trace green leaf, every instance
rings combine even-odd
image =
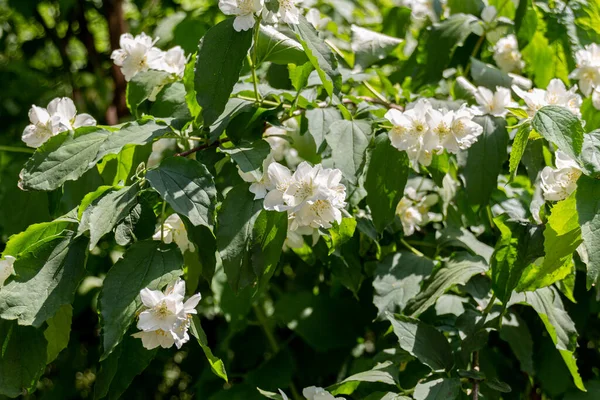
[[[439,379],[432,380],[422,383],[418,383],[413,394],[413,398],[416,400],[449,400],[456,399],[460,393],[461,381],[457,378],[437,378]]]
[[[584,135],[580,159],[585,172],[589,176],[596,178],[600,178],[600,130],[597,130]]]
[[[171,80],[171,74],[167,72],[154,70],[138,72],[127,84],[126,97],[127,105],[132,115],[139,118],[138,108],[144,101],[148,100],[151,96],[155,97],[159,90],[167,83]]]
[[[454,359],[451,347],[446,338],[443,334],[435,328],[416,319],[404,316],[387,313],[387,318],[391,322],[393,330],[399,340],[400,347],[415,357],[421,362],[435,371],[440,370],[445,370],[449,371],[454,365]]]
[[[533,340],[526,322],[515,313],[511,312],[503,317],[502,323],[499,332],[500,338],[509,344],[514,354],[520,363],[522,371],[530,375],[535,375],[533,360]]]
[[[569,315],[565,310],[559,294],[555,289],[551,287],[538,289],[534,292],[526,292],[526,303],[532,306],[544,324],[553,342],[558,350],[571,374],[576,387],[585,392],[585,388],[579,374],[574,354],[577,346],[577,332],[574,324]]]
[[[312,25],[308,22],[304,16],[300,15],[299,20],[299,24],[294,24],[290,26],[295,33],[309,60],[317,71],[323,85],[329,96],[338,96],[340,92],[342,84],[342,76],[338,69],[338,62],[334,54],[324,40],[320,38]]]
[[[195,73],[195,66],[197,61],[197,57],[196,53],[191,55],[189,62],[186,65],[184,73],[183,82],[186,94],[185,95],[185,100],[187,104],[188,109],[194,119],[199,116],[202,109],[198,103],[196,97],[196,92],[194,87]]]
[[[217,140],[229,125],[235,118],[237,116],[252,111],[254,108],[254,103],[249,101],[233,97],[229,99],[222,114],[217,119],[210,127],[210,142],[212,143]]]
[[[64,235],[62,234],[65,229],[71,225],[70,221],[58,219],[54,221],[30,225],[25,231],[10,237],[3,252],[3,256],[10,255],[16,258],[19,258],[21,254],[34,248],[45,242],[51,241],[58,238],[62,238]]]
[[[183,259],[180,251],[174,243],[166,245],[158,241],[146,240],[134,243],[107,273],[99,299],[104,351],[101,361],[107,358],[121,341],[125,333],[134,320],[136,313],[142,305],[139,294],[142,289],[160,290],[173,281],[182,274]]]
[[[189,239],[193,242],[197,249],[201,249],[202,250],[192,253],[199,258],[201,266],[201,276],[205,278],[207,282],[211,282],[215,272],[217,263],[216,254],[217,249],[216,244],[216,239],[211,229],[205,226],[194,226],[184,218],[184,220]]]
[[[112,400],[120,399],[137,375],[141,374],[155,357],[158,349],[149,350],[144,348],[141,340],[128,335],[123,341],[105,360],[100,363],[100,368],[94,388],[94,400],[105,398]]]
[[[420,257],[408,252],[398,252],[385,258],[376,268],[373,283],[374,290],[373,303],[377,308],[380,317],[384,315],[386,311],[391,312],[402,311],[410,299],[411,299],[419,293],[421,284],[432,272],[434,265],[433,261],[425,257]]]
[[[46,365],[46,349],[47,343],[43,331],[30,327],[19,326],[16,322],[0,320],[0,372],[0,395],[5,395],[13,398],[25,394],[31,393],[35,390],[37,382],[44,372]]]
[[[150,109],[150,114],[156,117],[163,118],[173,118],[181,121],[179,126],[183,126],[188,121],[192,118],[186,102],[185,100],[186,92],[184,84],[180,82],[174,82],[166,85],[157,96]]]
[[[32,325],[38,328],[48,319],[54,316],[62,305],[72,303],[75,291],[84,274],[86,258],[86,247],[87,241],[83,238],[73,239],[73,232],[65,229],[61,234],[51,236],[28,246],[26,250],[20,252],[14,266],[16,276],[5,285],[0,291],[0,316],[5,319],[17,319],[20,325]]]
[[[364,120],[356,120],[352,121],[344,120],[340,120],[332,123],[330,127],[330,133],[324,138],[332,149],[332,158],[334,167],[340,169],[345,179],[351,183],[355,184],[366,160],[366,151],[373,136],[372,127],[370,123]]]
[[[356,25],[351,25],[352,41],[352,50],[355,54],[355,63],[364,70],[373,64],[386,58],[403,40],[360,27]]]
[[[195,314],[192,318],[192,321],[190,327],[191,334],[196,338],[204,353],[209,363],[214,374],[227,382],[228,378],[223,361],[217,357],[213,355],[212,351],[208,345],[207,337],[201,325],[199,317]]]
[[[510,179],[512,181],[516,175],[519,164],[524,153],[528,142],[529,135],[531,128],[528,124],[524,124],[519,127],[513,141],[512,147],[510,153],[509,169]]]
[[[419,294],[409,301],[404,312],[409,315],[413,316],[417,316],[425,311],[436,302],[439,297],[443,294],[451,287],[458,284],[462,285],[466,284],[469,279],[475,275],[485,273],[488,268],[485,261],[480,257],[476,256],[472,256],[466,253],[458,253],[454,257],[448,260],[443,267],[436,271],[434,275],[428,278]]]
[[[484,382],[487,386],[496,391],[503,393],[510,393],[512,390],[510,386],[506,383],[498,380],[499,379],[493,378],[492,379],[486,380]]]
[[[583,130],[580,120],[570,111],[564,107],[556,106],[545,106],[538,110],[535,115],[532,122],[533,128],[546,139],[551,142],[573,159],[577,160],[582,150],[583,140]]]
[[[539,288],[548,286],[564,278],[571,273],[573,261],[572,256],[582,241],[581,236],[581,230],[578,220],[575,195],[571,195],[570,197],[557,203],[553,208],[548,218],[544,232],[544,246],[545,256],[542,264],[536,263],[531,264],[525,269],[517,287],[517,291],[533,291]]]
[[[289,75],[290,80],[294,88],[298,91],[302,90],[307,85],[309,77],[314,68],[310,62],[306,62],[305,64],[300,65],[290,64],[288,65]]]
[[[194,160],[182,157],[171,157],[164,160],[158,168],[148,171],[146,177],[151,186],[167,201],[176,212],[186,216],[194,226],[202,225],[212,228],[214,224],[214,212],[217,199],[217,193],[212,175],[204,165]]]
[[[252,231],[257,218],[263,208],[262,200],[254,200],[254,196],[249,190],[248,185],[243,184],[235,187],[229,191],[218,213],[218,220],[216,234],[217,246],[229,284],[236,292],[253,283],[256,275],[252,269],[249,250],[252,239]]]
[[[270,153],[271,149],[268,143],[264,140],[258,140],[251,144],[247,143],[242,143],[237,146],[229,148],[221,148],[221,151],[229,155],[236,163],[242,172],[251,173],[257,180],[261,180],[264,171],[262,171],[263,162]]]
[[[21,172],[19,186],[25,190],[41,190],[50,191],[59,187],[67,181],[77,180],[84,173],[95,166],[106,155],[119,153],[127,145],[141,145],[149,143],[154,139],[168,132],[169,128],[159,125],[152,121],[141,123],[134,122],[126,125],[119,130],[113,132],[96,127],[87,127],[79,128],[73,132],[63,132],[53,137],[40,147],[36,151],[26,164]]]
[[[138,202],[133,208],[129,214],[125,217],[123,221],[116,226],[115,231],[115,240],[120,246],[125,246],[136,241],[151,238],[155,232],[157,220],[151,205],[146,201],[139,201],[143,199],[138,197]]]
[[[377,137],[375,147],[371,155],[364,186],[367,191],[367,204],[371,211],[373,222],[378,232],[382,233],[386,226],[394,221],[397,204],[403,196],[409,170],[409,164],[406,152],[400,152],[392,146],[387,135],[383,134]]]
[[[335,252],[340,250],[342,245],[347,242],[353,237],[356,227],[357,223],[354,218],[343,218],[340,224],[334,224],[329,230],[330,237],[324,236],[325,241],[329,249],[328,254],[329,256]]]
[[[250,245],[251,261],[256,277],[260,279],[260,288],[264,288],[266,284],[273,274],[280,258],[283,246],[287,236],[288,218],[287,213],[281,212],[262,210],[256,219],[253,228],[251,241]]]
[[[257,62],[259,65],[267,61],[277,64],[285,65],[292,64],[301,65],[307,62],[308,59],[301,44],[289,37],[278,31],[275,27],[261,24],[259,32],[257,50]]]
[[[48,325],[44,332],[44,336],[47,341],[47,363],[50,363],[56,359],[62,350],[67,348],[70,336],[73,312],[73,308],[69,303],[61,306],[55,315],[46,321]]]
[[[464,228],[459,228],[449,227],[438,232],[438,236],[436,239],[438,246],[442,248],[447,246],[464,248],[471,251],[472,254],[482,256],[489,265],[494,249],[486,244],[480,241],[468,230]]]
[[[142,146],[126,145],[118,154],[106,156],[98,165],[98,170],[104,181],[108,185],[130,185],[139,164],[147,161],[151,153],[151,144]]]
[[[475,143],[465,152],[459,153],[459,164],[463,167],[462,171],[465,181],[467,198],[471,204],[484,206],[488,204],[491,194],[497,187],[497,182],[498,176],[502,170],[502,166],[507,158],[508,134],[506,130],[506,123],[503,118],[490,116],[477,117],[473,120],[483,127],[483,132]]]
[[[238,80],[242,66],[252,42],[252,30],[236,32],[233,26],[234,18],[228,18],[209,29],[200,41],[197,56],[194,85],[197,102],[201,106],[205,126],[210,126],[215,122],[224,110],[234,86]]]
[[[395,386],[397,384],[394,376],[396,373],[396,369],[391,361],[386,362],[377,364],[370,370],[354,374],[345,379],[337,385],[349,382],[366,382],[377,383],[377,382]]]
[[[139,190],[139,185],[137,183],[129,187],[125,187],[119,190],[113,191],[105,195],[94,205],[88,207],[90,238],[89,247],[91,251],[97,244],[103,236],[112,231],[115,226],[130,214],[131,211],[137,203],[137,197]]]
[[[600,210],[600,181],[585,176],[581,176],[577,183],[578,187],[576,193],[576,206],[579,218],[578,221],[581,228],[582,239],[588,256],[587,271],[587,288],[590,289],[593,284],[597,283],[600,275],[600,213],[597,211]]]
[[[335,108],[327,107],[325,108],[318,108],[310,109],[305,112],[305,115],[308,121],[308,132],[313,138],[315,142],[317,151],[322,151],[323,145],[328,134],[329,134],[331,125],[335,122],[342,119],[341,113]]]
[[[497,86],[510,88],[513,80],[510,76],[497,68],[489,64],[487,64],[473,57],[470,58],[471,64],[471,75],[476,86],[483,86],[495,92]]]

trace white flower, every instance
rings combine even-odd
[[[519,52],[517,40],[516,36],[511,34],[501,39],[495,44],[493,57],[498,67],[506,73],[520,70],[524,67],[524,63],[521,58],[521,53]]]
[[[324,389],[320,387],[311,386],[311,387],[304,388],[302,393],[304,397],[308,400],[345,400],[340,397],[335,397],[328,392]]]
[[[251,184],[249,189],[251,193],[255,194],[254,199],[255,200],[264,198],[271,187],[271,183],[269,179],[268,172],[269,165],[273,163],[274,159],[272,153],[267,156],[263,162],[262,167],[262,173],[259,179],[257,179],[256,175],[250,172],[244,172],[238,167],[238,173],[243,180]]]
[[[483,115],[488,114],[500,117],[505,117],[508,111],[506,107],[517,107],[516,103],[512,101],[510,89],[502,87],[496,87],[496,91],[493,92],[487,88],[479,86],[474,94],[478,106],[472,108],[476,115]]]
[[[174,213],[169,216],[164,222],[162,226],[163,230],[163,239],[165,243],[175,242],[181,250],[183,252],[189,251],[194,253],[195,247],[189,240],[184,223],[178,214]],[[153,236],[153,240],[161,240],[161,229],[159,228],[157,232]]]
[[[527,92],[514,85],[511,87],[516,94],[524,100],[528,108],[528,115],[532,117],[540,108],[549,105],[554,105],[564,107],[580,117],[580,108],[582,101],[581,97],[576,93],[577,89],[576,85],[567,91],[564,83],[558,79],[552,79],[545,90],[535,88]]]
[[[432,109],[431,104],[426,99],[419,99],[412,109],[402,112],[395,109],[391,109],[385,114],[385,118],[389,120],[394,126],[389,132],[389,137],[393,146],[400,150],[406,151],[410,160],[413,162],[413,166],[416,166],[417,162],[427,166],[431,163],[432,156],[432,152],[438,145],[435,135],[431,131],[427,122],[427,112]]]
[[[560,150],[556,150],[555,159],[556,169],[546,166],[540,174],[542,191],[545,199],[549,201],[558,201],[567,198],[570,194],[574,192],[577,186],[577,181],[582,174],[580,167],[576,162]]]
[[[4,284],[4,283],[8,277],[14,274],[14,263],[16,259],[10,255],[6,255],[3,259],[0,260],[0,289]]]
[[[142,339],[143,346],[149,350],[160,346],[164,348],[170,347],[174,344],[179,348],[189,340],[188,327],[189,329],[191,315],[198,313],[195,309],[201,298],[200,294],[192,295],[184,304],[185,284],[183,280],[179,279],[168,285],[164,292],[145,288],[140,291],[141,300],[146,309],[140,313],[137,327],[142,330],[132,336]]]
[[[299,24],[300,9],[296,5],[302,0],[278,0],[279,4],[279,10],[275,13],[270,11],[265,7],[263,11],[263,20],[268,23],[274,23],[281,22],[291,24]]]
[[[327,17],[322,17],[320,11],[314,8],[310,8],[306,14],[306,18],[309,23],[311,23],[316,30],[321,30],[325,29],[331,20],[331,18]]]
[[[120,41],[120,48],[112,52],[111,58],[117,66],[120,66],[126,81],[130,81],[138,72],[146,71],[149,69],[160,69],[163,53],[157,48],[153,46],[158,39],[153,40],[150,36],[143,33],[134,37],[129,33],[121,34]]]
[[[288,210],[290,207],[287,206],[284,201],[283,196],[287,190],[292,181],[292,175],[289,169],[282,165],[276,162],[270,164],[267,171],[268,177],[271,184],[270,190],[264,198],[264,208],[268,210],[274,210],[279,212]]]
[[[600,86],[600,46],[594,43],[586,46],[576,52],[575,56],[577,68],[570,73],[569,77],[578,80],[580,89],[584,95],[589,96],[596,87]]]
[[[481,13],[481,18],[484,22],[489,23],[493,21],[497,14],[497,10],[496,7],[492,6],[486,6]]]
[[[594,107],[598,110],[600,110],[600,90],[595,88],[592,94],[592,102]]]
[[[187,61],[184,51],[180,46],[176,46],[163,53],[157,66],[157,69],[170,73],[174,74],[182,78],[184,74],[185,68]]]
[[[439,215],[434,213],[429,212],[430,207],[438,202],[438,196],[435,194],[430,194],[425,196],[418,194],[414,188],[407,186],[405,190],[405,196],[401,199],[396,208],[396,213],[400,218],[405,236],[410,236],[422,226],[426,225],[428,222],[439,219]]]
[[[460,150],[468,149],[472,144],[476,142],[478,137],[482,134],[483,128],[472,120],[474,116],[470,110],[463,105],[461,108],[453,112],[453,115],[450,133],[445,136],[440,138],[441,145],[450,153],[456,154]]]
[[[236,15],[233,26],[237,32],[246,31],[253,28],[255,24],[255,14],[259,14],[263,6],[263,0],[219,0],[219,9],[226,15]]]
[[[76,108],[73,102],[70,98],[63,97],[54,99],[44,108],[33,105],[29,112],[29,117],[31,124],[26,127],[22,136],[22,140],[30,147],[36,148],[40,146],[44,143],[51,137],[61,132],[78,128],[84,126],[92,126],[96,125],[96,120],[88,114],[84,113],[77,115]]]

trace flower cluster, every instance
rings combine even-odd
[[[30,147],[36,148],[40,146],[50,138],[64,131],[72,130],[84,126],[92,126],[96,125],[96,120],[88,114],[84,113],[77,115],[77,111],[73,101],[69,98],[64,97],[54,99],[44,108],[33,105],[29,111],[29,117],[31,124],[24,129],[22,136],[22,140]]]
[[[420,227],[425,225],[431,221],[439,220],[439,215],[428,211],[429,209],[439,201],[438,196],[434,194],[423,195],[417,192],[415,188],[410,187],[406,187],[404,197],[401,199],[396,208],[396,215],[398,215],[402,224],[404,236],[410,236],[416,231],[420,230]]]
[[[288,213],[288,228],[287,245],[291,247],[302,247],[303,243],[302,235],[314,234],[318,228],[331,228],[334,222],[339,224],[342,219],[342,210],[345,206],[346,188],[341,182],[342,175],[339,169],[323,168],[321,164],[312,166],[307,162],[300,163],[294,173],[284,166],[274,161],[273,156],[269,155],[263,162],[263,173],[258,177],[253,174],[239,171],[240,176],[247,182],[251,183],[250,191],[255,194],[255,199],[264,199],[264,209]]]
[[[576,63],[576,69],[572,71],[569,77],[578,80],[580,89],[585,96],[589,96],[594,91],[600,87],[600,46],[594,43],[586,46],[582,49],[578,50],[575,55]]]
[[[475,115],[483,115],[487,114],[498,117],[505,117],[508,111],[507,107],[517,107],[518,105],[516,102],[512,101],[510,89],[502,87],[496,87],[496,91],[494,92],[487,88],[479,86],[474,92],[474,96],[478,106],[472,106],[472,110]]]
[[[143,32],[135,37],[128,33],[120,35],[120,49],[114,50],[111,55],[111,58],[117,66],[121,67],[121,70],[126,80],[130,81],[137,73],[149,70],[149,69],[163,71],[182,77],[184,72],[187,59],[182,48],[178,46],[173,47],[167,51],[163,51],[154,46],[158,38],[154,39]]]
[[[140,295],[143,305],[147,308],[139,314],[137,326],[141,331],[132,335],[142,340],[143,346],[147,349],[153,349],[159,346],[166,348],[172,347],[174,343],[179,348],[189,340],[188,329],[190,325],[191,315],[197,313],[195,309],[201,298],[200,294],[192,295],[184,304],[185,284],[183,280],[179,279],[168,285],[164,293],[160,291],[145,288],[140,291]]]
[[[548,105],[552,105],[565,107],[576,115],[581,117],[580,108],[582,101],[581,96],[576,93],[577,89],[577,85],[573,86],[571,89],[567,90],[565,84],[559,79],[552,79],[545,90],[536,88],[526,92],[515,85],[512,86],[513,91],[524,100],[527,106],[528,115],[531,117],[541,108]]]
[[[472,120],[474,116],[473,112],[465,105],[454,111],[448,111],[444,109],[438,110],[434,109],[429,101],[425,99],[420,99],[415,103],[413,108],[403,112],[393,109],[389,110],[385,116],[393,125],[389,133],[389,137],[393,146],[400,150],[406,151],[416,170],[418,163],[426,166],[430,165],[433,155],[441,153],[445,149],[451,154],[469,148],[477,139],[484,129]]]
[[[195,247],[189,240],[185,226],[181,218],[178,214],[174,213],[169,216],[153,236],[153,240],[163,240],[163,242],[168,244],[174,242],[175,242],[184,254],[186,251],[195,252]]]
[[[516,36],[512,34],[498,40],[493,49],[494,53],[493,57],[497,65],[502,71],[507,73],[521,70],[525,65],[522,59],[521,53],[519,51],[517,40]]]
[[[549,201],[559,201],[564,199],[574,192],[577,187],[577,181],[582,174],[580,167],[577,163],[567,155],[558,149],[555,153],[555,162],[556,168],[546,166],[542,171],[540,175],[541,181],[541,186],[544,198]]]
[[[14,274],[14,263],[16,259],[9,255],[5,255],[3,259],[0,259],[0,287],[4,286],[4,283],[8,277]]]
[[[262,19],[268,23],[273,23],[281,22],[291,24],[299,24],[300,9],[297,6],[297,0],[278,0],[278,12],[269,11],[265,5],[263,0],[219,0],[219,9],[226,15],[233,15],[235,18],[233,26],[236,31],[246,31],[254,27],[258,16],[262,14]]]

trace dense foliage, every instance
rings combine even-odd
[[[594,1],[430,0],[309,0],[161,0],[0,0],[0,111],[5,127],[0,148],[0,231],[4,248],[0,262],[0,398],[119,398],[371,400],[431,399],[597,399],[600,393],[600,140],[600,4]]]

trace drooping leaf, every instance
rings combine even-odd
[[[252,42],[252,30],[237,32],[233,26],[234,18],[228,18],[209,29],[200,41],[197,56],[194,85],[197,102],[201,106],[205,126],[211,126],[218,118],[224,110],[234,86],[238,80],[242,66]]]
[[[148,171],[146,177],[151,186],[168,202],[175,211],[187,217],[194,226],[203,225],[212,228],[214,224],[214,212],[217,194],[213,178],[206,166],[197,161],[182,157],[171,157],[164,160],[158,168]]]
[[[44,332],[44,336],[47,341],[47,364],[53,361],[58,357],[59,353],[67,347],[70,336],[73,312],[73,308],[69,303],[61,306],[55,315],[46,321],[48,325]]]
[[[327,107],[325,108],[315,108],[306,111],[305,115],[308,121],[308,132],[313,138],[315,142],[317,150],[318,151],[322,150],[323,144],[327,135],[329,134],[331,125],[335,122],[342,119],[341,113],[335,108]]]
[[[530,125],[524,124],[519,127],[515,136],[512,146],[510,154],[509,167],[510,179],[512,180],[516,175],[519,164],[524,153],[527,145],[530,131]]]
[[[217,357],[213,355],[212,351],[208,345],[207,337],[201,325],[200,320],[197,315],[193,315],[190,327],[191,334],[196,338],[204,353],[209,363],[214,374],[221,378],[227,382],[228,378],[223,361]]]
[[[117,263],[107,273],[99,299],[104,351],[101,360],[106,359],[121,341],[125,333],[133,322],[136,314],[142,304],[139,294],[142,289],[160,290],[173,281],[182,273],[183,258],[179,249],[174,243],[166,245],[158,241],[147,240],[134,243]]]
[[[345,179],[351,183],[356,183],[360,172],[361,172],[366,160],[366,151],[373,136],[372,127],[370,123],[364,120],[356,120],[352,121],[344,120],[341,120],[331,123],[329,134],[324,138],[332,149],[332,156],[334,167],[340,169]]]
[[[577,160],[582,150],[583,140],[583,129],[579,120],[573,113],[564,107],[556,106],[545,106],[538,110],[535,115],[532,122],[533,128],[546,139],[551,142],[573,159]]]
[[[393,330],[399,340],[400,347],[415,357],[424,364],[428,366],[433,370],[450,370],[454,365],[454,359],[450,345],[443,334],[435,328],[422,322],[417,319],[388,313],[387,318],[391,322]]]
[[[310,62],[305,62],[307,63],[301,65],[289,64],[288,67],[289,73],[289,77],[293,87],[298,91],[302,90],[307,85],[309,77],[314,68]]]
[[[600,275],[600,214],[598,211],[600,208],[600,181],[583,175],[577,182],[576,203],[577,212],[579,217],[578,222],[581,227],[581,236],[588,256],[587,269],[587,289],[597,282]]]
[[[447,399],[449,400],[458,398],[460,391],[461,383],[459,378],[439,378],[438,379],[432,380],[422,383],[418,383],[415,388],[413,396],[414,400],[438,400]]]
[[[368,382],[377,383],[375,382],[384,383],[390,385],[396,385],[395,370],[392,361],[388,361],[383,363],[378,364],[370,370],[365,371],[354,374],[343,380],[340,384],[348,382]]]
[[[277,64],[287,65],[292,64],[300,65],[306,63],[308,59],[301,44],[289,37],[278,31],[275,27],[267,25],[261,25],[258,38],[257,55],[257,60],[258,64],[268,61]]]

